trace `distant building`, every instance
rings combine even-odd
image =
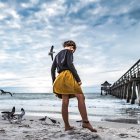
[[[109,94],[110,92],[110,88],[111,84],[107,81],[106,81],[102,84],[101,85],[101,94],[102,96],[104,91],[105,95]]]

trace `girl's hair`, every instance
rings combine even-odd
[[[70,40],[66,41],[63,43],[63,46],[64,48],[69,46],[73,46],[73,49],[76,50],[76,43],[74,41]]]

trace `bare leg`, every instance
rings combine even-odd
[[[97,130],[93,128],[88,120],[87,112],[85,102],[85,98],[83,94],[76,94],[75,96],[77,97],[78,101],[78,108],[82,118],[83,123],[82,127],[85,128],[86,128],[93,132],[97,132]]]
[[[62,116],[64,123],[65,127],[65,131],[73,129],[73,127],[71,127],[69,123],[68,112],[69,99],[69,95],[62,95]]]

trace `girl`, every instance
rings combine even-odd
[[[62,116],[65,126],[65,131],[73,129],[75,127],[70,126],[69,121],[68,115],[68,111],[69,99],[75,97],[77,98],[78,102],[78,108],[82,118],[82,127],[85,128],[86,128],[93,132],[97,132],[97,130],[93,128],[88,120],[85,102],[85,98],[83,94],[83,92],[80,86],[82,83],[78,74],[74,66],[73,61],[73,53],[74,53],[76,49],[76,45],[74,41],[70,40],[64,42],[63,46],[65,48],[62,50],[56,55],[52,65],[51,72],[53,83],[53,91],[56,95],[57,97],[62,99]],[[56,68],[59,74],[56,78],[55,73],[55,72]]]

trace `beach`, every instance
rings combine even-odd
[[[85,100],[89,119],[94,128],[96,128],[98,132],[96,133],[90,132],[89,130],[82,128],[81,123],[76,121],[81,120],[77,105],[77,99],[70,99],[69,109],[69,113],[70,123],[76,129],[68,131],[64,131],[64,127],[63,122],[61,118],[61,100],[57,99],[52,93],[41,94],[37,93],[18,93],[11,97],[8,95],[4,95],[0,96],[0,111],[11,111],[12,107],[15,106],[15,113],[21,114],[21,108],[24,108],[25,114],[23,117],[23,121],[20,123],[13,122],[12,124],[7,120],[3,120],[1,113],[0,118],[0,140],[52,140],[56,139],[61,140],[135,140],[140,139],[140,108],[138,104],[132,105],[124,100],[118,99],[114,97],[109,95],[105,96],[105,95],[102,96],[98,93],[85,93]],[[44,121],[40,121],[39,119],[47,115],[47,119]],[[56,123],[53,123],[49,118],[56,120]]]
[[[46,119],[46,121],[42,121],[38,120],[42,117],[29,116],[25,116],[24,119],[21,124],[14,123],[10,124],[7,120],[2,120],[2,118],[0,118],[0,140],[56,140],[54,139],[61,140],[136,140],[140,139],[140,128],[138,124],[121,123],[111,122],[93,122],[92,120],[91,124],[99,131],[97,133],[91,132],[87,129],[83,128],[82,127],[80,122],[76,122],[76,120],[70,120],[71,125],[75,127],[74,130],[64,131],[64,128],[63,123],[61,119],[54,119],[57,121],[54,125],[49,119]]]

